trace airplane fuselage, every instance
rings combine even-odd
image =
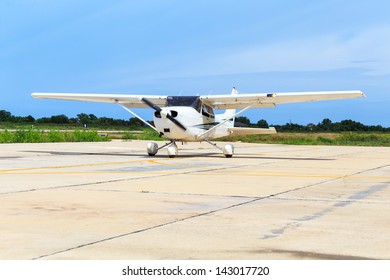
[[[216,115],[199,111],[190,106],[173,106],[171,107],[161,107],[162,111],[159,113],[155,113],[153,117],[155,127],[163,138],[186,142],[197,142],[229,135],[227,128],[229,127],[233,127],[233,121],[228,122],[207,134],[201,137],[197,137],[222,121],[225,115],[220,113]],[[169,114],[179,122],[186,124],[186,130],[184,130],[171,121],[165,116]]]

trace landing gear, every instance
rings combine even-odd
[[[234,150],[234,146],[230,144],[226,144],[223,148],[222,150],[226,158],[231,158],[233,156]]]
[[[177,156],[178,154],[178,148],[174,140],[160,147],[158,147],[158,144],[154,142],[149,142],[147,145],[147,152],[149,156],[155,156],[160,149],[167,147],[167,150],[169,158],[173,158]],[[204,140],[208,143],[213,146],[222,151],[226,158],[230,158],[233,156],[234,152],[234,146],[231,144],[225,144],[223,148],[218,146],[218,145],[207,140]]]
[[[169,158],[173,158],[178,155],[178,148],[175,142],[171,142],[173,143],[169,146],[168,147],[167,149]]]
[[[173,158],[178,155],[178,148],[175,142],[173,141],[170,142],[160,147],[158,147],[158,144],[154,142],[149,142],[147,145],[147,152],[149,156],[155,156],[159,150],[168,146],[167,150],[168,152],[168,156],[171,158]]]
[[[206,140],[204,140],[208,143],[213,146],[222,151],[226,158],[231,158],[233,156],[234,152],[234,146],[231,144],[227,144],[222,148],[217,145],[217,144],[210,142],[212,141]]]
[[[156,155],[158,151],[158,147],[157,143],[153,142],[149,142],[147,145],[147,152],[149,156],[154,156]]]

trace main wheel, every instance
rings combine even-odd
[[[226,144],[223,149],[223,152],[226,158],[231,158],[233,156],[234,152],[234,146],[230,144]]]

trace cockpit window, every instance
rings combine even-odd
[[[207,117],[209,118],[213,118],[214,117],[214,113],[212,108],[209,106],[205,104],[203,104],[202,107],[202,114]]]
[[[194,107],[199,113],[202,105],[200,100],[198,96],[168,96],[166,102],[166,107],[181,106]]]

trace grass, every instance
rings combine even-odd
[[[343,132],[345,133],[280,133],[268,135],[258,135],[236,136],[230,136],[218,139],[216,140],[227,142],[236,142],[259,143],[278,144],[301,145],[324,145],[347,146],[390,146],[390,133]],[[125,132],[120,139],[131,140],[163,140],[158,135],[158,133],[150,129],[146,129],[140,133]]]
[[[275,144],[306,145],[324,145],[347,146],[383,146],[390,147],[390,133],[344,132],[346,133],[282,133],[265,135],[230,136],[218,139],[219,141],[232,142],[262,143]],[[108,135],[101,135],[95,130],[78,130],[62,131],[55,129],[43,130],[31,127],[27,129],[19,128],[11,131],[9,130],[0,131],[0,143],[31,143],[54,142],[85,142],[108,141],[111,139],[136,140],[154,140],[156,141],[164,139],[159,137],[157,132],[149,128],[145,128],[140,131],[129,131],[125,132],[121,131],[116,132],[112,132]]]
[[[99,135],[96,131],[88,130],[61,131],[55,130],[43,131],[45,130],[34,129],[30,128],[31,129],[18,129],[14,131],[5,130],[0,132],[0,143],[34,143],[57,142],[87,142],[110,141],[107,135],[103,136]]]
[[[237,136],[229,136],[220,139],[223,141],[231,141],[233,142],[238,141],[250,143],[288,144],[293,145],[323,145],[346,146],[390,146],[390,133],[375,133],[353,132],[347,132],[343,133],[281,133],[269,135],[259,135]]]
[[[129,131],[130,132],[126,132],[122,135],[121,139],[126,140],[152,140],[159,141],[163,140],[155,130],[149,129],[147,128],[140,132],[138,130],[136,133]]]

